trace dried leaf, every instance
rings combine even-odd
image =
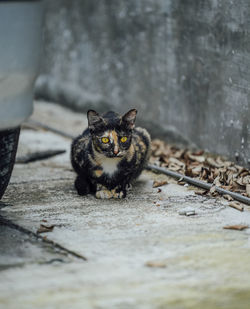
[[[243,177],[249,175],[249,171],[245,168],[240,167],[242,168],[241,169],[239,173],[239,176]]]
[[[214,179],[213,184],[215,186],[216,186],[220,187],[221,185],[220,180],[220,176],[218,176]]]
[[[153,188],[159,187],[165,185],[169,183],[166,181],[154,181],[153,184]]]
[[[176,166],[184,167],[185,165],[186,164],[177,159],[172,157],[172,158],[169,159],[169,162],[178,165]]]
[[[230,201],[229,206],[236,209],[240,211],[243,211],[244,209],[244,208],[240,203],[236,202],[231,202]]]
[[[216,177],[215,177],[213,172],[211,170],[210,173],[207,179],[209,183],[213,183],[213,182]]]
[[[183,182],[184,184],[187,183],[182,180],[185,178],[182,177],[178,179],[178,183],[179,183]]]
[[[186,185],[186,182],[182,181],[178,181],[178,184],[183,186]]]
[[[207,158],[206,159],[206,163],[211,166],[217,168],[223,167],[225,165],[222,163],[220,164],[216,162],[213,158],[209,157]]]
[[[216,190],[216,186],[214,185],[210,188],[209,193],[213,196],[217,196],[218,194],[218,192]]]
[[[239,178],[235,181],[239,186],[244,187],[245,185],[243,182],[243,178],[241,177]]]
[[[191,177],[195,176],[193,174],[193,173],[192,169],[188,167],[185,169],[185,175]]]
[[[244,185],[250,184],[250,175],[246,175],[248,176],[243,177],[242,182]]]
[[[207,168],[202,167],[201,175],[201,179],[205,180],[208,179],[209,171]]]
[[[197,190],[196,192],[195,190],[195,194],[200,195],[205,195],[209,192],[206,190]]]
[[[149,261],[145,263],[145,266],[149,267],[158,268],[165,268],[167,266],[166,262],[162,261]]]
[[[220,187],[226,190],[231,191],[232,190],[232,186],[228,185],[223,185]]]
[[[236,225],[224,226],[223,229],[227,229],[238,230],[243,230],[249,227],[248,225],[244,225],[238,224],[240,225]]]
[[[158,139],[154,139],[152,142],[152,146],[159,146],[164,142],[162,140]]]
[[[206,162],[205,161],[205,157],[203,156],[197,156],[190,154],[188,154],[188,158],[194,161],[196,161],[200,163]]]
[[[182,169],[179,165],[172,163],[169,164],[169,169],[173,171],[177,171],[178,172],[182,170]]]
[[[228,170],[227,171],[227,184],[232,186],[234,179],[234,175],[235,175],[232,171]]]
[[[55,225],[48,226],[43,224],[40,224],[40,226],[38,230],[37,229],[37,233],[39,233],[52,232],[53,229]]]
[[[227,170],[230,171],[235,172],[233,173],[238,173],[238,169],[234,166],[227,166]]]
[[[246,193],[249,198],[250,196],[250,184],[247,184],[246,187]]]
[[[234,200],[230,195],[226,194],[222,196],[229,201],[233,201]]]
[[[160,156],[164,153],[164,149],[162,146],[160,147],[155,151],[154,155],[156,156]]]
[[[199,176],[201,172],[202,168],[202,167],[200,164],[199,166],[192,168],[192,174],[195,176]]]
[[[193,155],[198,156],[200,156],[204,154],[204,150],[198,150],[195,152],[193,152]]]
[[[174,155],[175,157],[175,158],[179,159],[183,158],[184,153],[185,155],[186,150],[184,149],[180,149],[182,150],[177,150]]]
[[[226,164],[225,160],[223,160],[219,155],[216,159],[216,162],[221,165],[225,166]]]
[[[169,164],[169,156],[163,155],[161,157],[161,161],[165,162],[165,163]]]

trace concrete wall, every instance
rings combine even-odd
[[[78,93],[87,93],[89,100],[85,100],[85,96],[77,95],[77,108],[84,110],[95,107],[99,111],[108,108],[123,112],[134,106],[139,110],[138,118],[154,135],[158,134],[169,141],[188,142],[210,151],[226,155],[248,166],[250,157],[250,106],[249,102],[250,88],[249,84],[250,74],[250,2],[243,0],[134,0],[71,0],[48,0],[45,27],[45,55],[41,72],[51,79],[40,79],[39,94],[43,91],[53,98],[53,90],[48,91],[48,80],[55,81],[57,86],[63,91],[67,88]],[[57,95],[58,101],[64,101],[65,95]],[[90,101],[93,94],[93,105]],[[74,105],[74,99],[70,104]]]

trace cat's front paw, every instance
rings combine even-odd
[[[111,199],[113,196],[112,192],[106,189],[104,189],[102,190],[96,191],[96,194],[95,195],[97,199]]]
[[[126,191],[124,190],[120,191],[116,191],[115,188],[113,191],[112,189],[113,197],[117,199],[125,198],[126,196]]]

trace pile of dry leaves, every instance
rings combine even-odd
[[[202,150],[196,151],[191,151],[187,149],[181,149],[168,144],[158,139],[152,140],[152,155],[150,161],[152,163],[162,167],[166,167],[170,170],[183,174],[187,176],[199,179],[215,185],[224,189],[242,194],[242,195],[250,197],[250,170],[247,169],[227,160],[220,156],[216,156],[206,153]]]

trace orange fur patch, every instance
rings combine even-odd
[[[100,177],[103,173],[103,171],[99,169],[97,170],[95,170],[94,173],[96,177]]]
[[[118,138],[117,134],[113,129],[110,134],[111,134],[112,139],[114,143],[114,151],[118,151],[117,152],[119,151],[118,142]]]

